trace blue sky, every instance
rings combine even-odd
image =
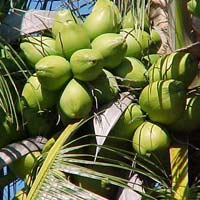
[[[78,0],[80,1],[76,0],[78,1],[74,1],[74,4],[75,8],[79,8],[81,7],[83,8],[79,9],[81,14],[87,14],[91,11],[91,7],[89,5],[88,7],[88,2],[91,2],[88,0]],[[68,1],[56,1],[52,3],[50,2],[52,1],[49,1],[47,9],[50,9],[51,5],[52,6],[51,10],[57,10],[64,7],[67,8],[68,4],[66,2]],[[39,9],[41,6],[41,4],[38,4],[37,1],[32,1],[31,6],[32,9],[37,8],[35,9]]]

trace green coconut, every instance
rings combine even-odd
[[[127,45],[127,50],[125,55],[128,57],[131,57],[140,58],[145,55],[151,44],[151,39],[150,35],[146,31],[142,30],[139,29],[135,30],[131,28],[125,28],[127,29],[122,29],[120,33],[126,41]]]
[[[67,21],[72,21],[76,23],[79,23],[79,20],[78,19],[73,12],[70,11],[72,10],[66,9],[61,9],[56,12],[52,27],[52,35],[55,39],[57,35],[60,32],[63,27],[63,23],[65,23]]]
[[[96,38],[96,37],[105,33],[115,33],[119,32],[120,27],[121,19],[120,13],[118,8],[112,1],[108,0],[97,0],[97,1],[94,6],[91,13],[88,15],[84,21],[83,26],[87,32],[91,41]]]
[[[198,96],[189,96],[186,101],[186,106],[183,115],[174,123],[170,126],[171,130],[175,131],[176,132],[187,133],[191,133],[189,132],[200,130],[200,125],[199,121],[200,117],[200,97]]]
[[[143,87],[148,84],[146,75],[147,71],[145,66],[144,65],[139,59],[132,57],[125,57],[122,61],[120,65],[119,65],[113,70],[113,74],[122,78],[123,79],[122,84],[128,86],[135,88],[138,88]]]
[[[98,106],[99,105],[103,105],[111,102],[117,95],[119,91],[119,89],[115,76],[109,71],[105,69],[103,69],[103,71],[101,75],[98,78],[91,82],[92,87],[93,89],[94,95],[97,99]]]
[[[199,18],[200,16],[200,4],[199,0],[189,0],[187,3],[187,8],[190,13],[194,16]]]
[[[35,73],[34,75],[30,76],[24,86],[21,97],[22,101],[22,104],[26,107],[33,108],[31,109],[41,110],[51,108],[55,105],[58,99],[58,92],[50,91],[42,87]]]
[[[122,59],[124,58],[126,53],[127,47],[126,41],[124,39],[120,34],[114,33],[105,33],[95,38],[91,44],[92,48],[92,49],[96,50],[100,52],[104,59],[104,67],[107,69],[112,69],[114,68],[121,63]]]
[[[80,49],[90,48],[90,41],[89,37],[87,33],[81,25],[76,23],[72,21],[65,21],[67,22],[63,23],[63,27],[59,33],[56,37],[56,50],[58,51],[59,55],[63,56],[67,59],[69,60],[72,54],[76,51]]]
[[[149,48],[149,50],[151,54],[153,53],[157,53],[159,49],[161,46],[162,42],[161,37],[158,31],[154,29],[152,29],[150,30],[151,44],[151,48]]]
[[[81,49],[72,54],[70,61],[70,65],[72,69],[73,74],[76,79],[83,81],[91,81],[95,79],[102,73],[103,63],[103,58],[101,54],[97,51],[93,49]]]
[[[36,74],[38,79],[41,84],[41,86],[48,90],[60,90],[72,77],[72,73],[70,65],[68,61],[64,58],[60,56],[53,55],[51,56],[47,56],[43,58],[38,62],[35,64]]]
[[[144,63],[148,70],[153,64],[155,64],[161,56],[160,54],[154,53],[153,54],[149,54],[145,56],[142,58],[142,62]]]
[[[55,40],[49,37],[43,36],[34,36],[36,37],[31,36],[26,38],[20,43],[20,48],[22,51],[24,56],[28,63],[29,64],[33,67],[34,67],[37,62],[42,58],[48,55],[57,55],[56,46]]]
[[[161,126],[157,124],[147,121],[145,121],[137,128],[133,136],[133,142],[132,144],[134,149],[137,153],[141,155],[145,155],[153,153],[160,153],[168,149],[168,148],[170,144],[170,138],[166,130]]]
[[[110,135],[117,137],[122,138],[126,140],[131,140],[133,136],[133,134],[137,127],[141,125],[144,121],[145,117],[144,118],[144,114],[139,105],[134,103],[131,103],[124,112],[112,130]],[[120,143],[122,141],[119,141],[119,145]]]
[[[123,29],[128,28],[134,28],[135,24],[135,20],[136,22],[133,12],[132,8],[131,10],[128,11],[126,15],[124,15],[122,22],[122,27]]]
[[[0,114],[1,112],[0,123],[0,139],[1,137],[0,144],[0,149],[4,147],[13,142],[17,142],[15,141],[22,139],[22,136],[18,130],[17,132],[17,127],[15,123],[13,122],[12,118],[1,109]]]
[[[141,107],[142,110],[146,112],[148,116],[152,121],[162,123],[160,124],[168,125],[173,123],[181,117],[184,111],[186,102],[186,90],[183,82],[171,79],[169,80],[164,80],[153,82],[146,86],[142,91],[139,97],[139,103]]]
[[[63,114],[60,116],[63,116],[70,119],[78,119],[86,117],[91,112],[93,104],[93,100],[90,93],[89,92],[85,85],[81,82],[74,79],[72,79],[67,85],[63,91],[59,101],[59,111]]]
[[[18,177],[24,180],[28,177],[26,176],[30,176],[32,170],[35,165],[36,162],[41,154],[39,151],[35,151],[35,152],[28,153],[28,154],[20,158],[13,162],[9,165],[10,170]]]
[[[149,30],[149,25],[150,25],[149,21],[149,17],[148,17],[146,12],[142,13],[143,14],[145,15],[142,18],[143,22],[142,23],[140,18],[140,20],[136,19],[139,17],[136,17],[134,9],[130,9],[132,10],[129,10],[123,18],[122,23],[122,27],[123,29],[130,28],[134,29],[139,27],[145,30]]]
[[[190,85],[196,74],[198,69],[196,61],[194,59],[190,53],[179,52],[175,52],[165,56],[161,57],[156,63],[149,68],[148,73],[149,81],[151,82],[160,80],[164,80],[175,79],[181,81],[185,84],[186,87]]]
[[[22,115],[23,114],[24,127],[27,132],[27,135],[30,137],[34,137],[39,135],[42,136],[46,136],[49,134],[51,134],[51,132],[55,126],[57,118],[57,115],[51,110],[39,111],[35,109],[27,108],[25,108],[24,107]]]

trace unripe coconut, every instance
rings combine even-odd
[[[120,27],[121,19],[120,13],[118,8],[112,1],[108,0],[97,0],[97,1],[94,6],[92,11],[86,18],[83,24],[83,26],[87,32],[91,41],[96,38],[96,37],[105,33],[115,33],[119,32]]]
[[[109,71],[105,69],[103,69],[103,71],[101,75],[98,78],[91,82],[91,84],[93,88],[94,95],[97,99],[97,101],[98,105],[102,105],[108,103],[114,99],[117,95],[119,91],[119,89],[115,76]]]
[[[156,53],[159,49],[162,43],[161,37],[157,30],[153,29],[152,28],[150,32],[151,42],[151,48],[150,46],[149,50],[151,53]]]
[[[0,124],[0,149],[6,146],[11,143],[21,139],[22,137],[22,135],[17,130],[16,125],[13,121],[10,116],[5,114],[5,113],[1,111]]]
[[[172,124],[170,128],[174,131],[176,132],[187,133],[191,133],[189,132],[200,130],[200,121],[199,123],[200,115],[200,97],[198,96],[190,96],[192,97],[188,97],[186,101],[186,105],[185,110],[182,116],[173,124]]]
[[[33,68],[37,62],[42,58],[48,55],[57,55],[58,53],[56,50],[56,45],[55,40],[49,37],[43,36],[34,36],[36,37],[31,36],[33,37],[28,37],[23,40],[20,44],[20,48],[22,51],[28,63],[29,63]]]
[[[143,87],[148,84],[147,81],[146,75],[147,71],[144,65],[141,61],[136,58],[132,57],[127,57],[122,60],[121,64],[116,67],[113,72],[114,74],[115,75],[120,77],[123,78],[122,84],[128,86],[135,88],[138,88]]]
[[[70,65],[72,69],[73,74],[76,79],[84,81],[91,81],[95,79],[102,73],[103,63],[103,58],[101,54],[97,51],[93,49],[81,49],[72,54],[71,58],[70,59]]]
[[[56,37],[56,49],[60,55],[64,56],[65,58],[69,60],[72,54],[79,49],[90,48],[90,40],[88,35],[81,25],[74,23],[76,22],[70,21],[65,21],[67,22],[63,23],[63,27],[59,33]]]
[[[143,111],[145,111],[150,119],[155,122],[158,122],[163,124],[168,125],[173,123],[181,117],[183,113],[185,108],[186,98],[186,90],[183,82],[171,79],[164,81],[164,80],[153,82],[146,86],[142,91],[139,97],[139,103]]]
[[[41,154],[39,151],[35,151],[35,152],[28,153],[28,154],[20,158],[13,162],[9,165],[10,170],[18,177],[24,180],[27,179],[25,178],[31,174],[31,170],[32,170],[36,162]]]
[[[127,140],[131,140],[133,136],[133,134],[136,128],[141,125],[144,121],[144,115],[139,105],[134,103],[131,103],[124,112],[121,116],[112,130],[111,134],[110,135],[117,137],[119,137]],[[120,141],[119,142],[120,144]]]
[[[53,91],[46,90],[46,89],[42,87],[35,73],[34,75],[30,76],[24,86],[22,93],[22,102],[24,102],[25,106],[26,106],[33,109],[46,109],[50,108],[56,104],[58,97],[58,93]]]
[[[161,56],[159,54],[155,53],[156,54],[149,54],[143,57],[142,60],[142,61],[148,69],[154,64],[156,63]]]
[[[91,44],[92,48],[92,49],[96,50],[100,52],[104,59],[104,67],[108,69],[112,69],[114,68],[121,63],[122,59],[124,58],[126,53],[127,47],[126,41],[124,39],[120,34],[112,33],[105,33],[95,38]]]
[[[190,13],[194,16],[199,18],[200,16],[200,4],[199,0],[189,0],[187,3],[187,8]]]
[[[38,62],[37,62],[35,66],[37,78],[41,84],[41,86],[48,90],[60,90],[72,77],[72,73],[70,65],[68,61],[64,58],[60,56],[53,55],[51,56],[47,56],[43,58]]]
[[[132,8],[131,10],[129,10],[125,16],[123,18],[122,23],[122,27],[123,29],[128,28],[134,28],[135,24],[135,18],[133,12],[134,12]]]
[[[61,9],[63,10],[58,10],[55,15],[55,16],[52,27],[52,36],[55,38],[59,32],[60,32],[63,27],[63,23],[65,23],[67,21],[72,21],[76,23],[79,23],[79,21],[73,12],[70,11],[72,10],[66,9]]]
[[[63,91],[59,101],[59,109],[62,114],[67,118],[72,119],[78,119],[86,117],[91,111],[92,109],[93,104],[93,100],[85,85],[79,81],[72,79],[67,85]]]
[[[140,20],[138,19],[137,18],[134,13],[135,13],[133,9],[132,9],[127,12],[127,13],[123,18],[122,23],[122,27],[123,29],[127,28],[131,28],[134,29],[139,27],[146,30],[149,30],[149,19],[146,13],[147,12],[141,13],[145,16],[142,17],[142,24],[141,22],[141,18]],[[137,17],[140,18],[140,16]]]
[[[151,43],[151,38],[149,34],[143,30],[138,29],[136,30],[135,30],[131,28],[125,28],[127,29],[122,29],[120,33],[126,41],[127,45],[127,50],[125,56],[130,57],[140,58],[144,55],[145,55],[147,50],[148,50]]]
[[[50,110],[46,111],[39,111],[35,109],[28,108],[24,108],[23,111],[23,119],[25,130],[27,131],[27,135],[30,137],[34,137],[39,135],[42,136],[47,136],[50,132],[51,134],[52,129],[55,128],[56,121],[58,120],[56,113]]]
[[[198,69],[197,64],[194,59],[190,53],[177,52],[173,52],[175,53],[172,53],[167,56],[162,57],[153,65],[149,68],[148,73],[149,81],[151,82],[161,80],[166,80],[173,79],[181,81],[185,84],[186,87],[190,85],[196,74]]]
[[[157,124],[147,121],[146,121],[140,125],[136,130],[133,136],[133,147],[136,152],[141,155],[146,155],[149,153],[160,153],[168,148],[170,144],[170,139],[168,134],[166,130],[161,126]]]

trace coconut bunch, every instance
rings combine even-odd
[[[133,10],[130,10],[122,17],[117,6],[111,0],[98,0],[94,6],[92,11],[83,21],[67,9],[57,11],[50,36],[44,35],[25,37],[20,44],[20,52],[31,73],[23,87],[20,100],[17,105],[18,114],[22,116],[23,127],[28,136],[42,135],[49,138],[56,132],[71,123],[91,117],[114,102],[118,101],[122,92],[128,92],[134,98],[121,115],[119,119],[110,131],[109,136],[121,138],[125,141],[115,142],[106,138],[105,144],[115,147],[125,149],[144,156],[156,153],[166,152],[170,145],[171,135],[176,132],[186,132],[195,131],[200,129],[198,121],[200,98],[194,95],[188,96],[188,88],[197,73],[197,65],[191,54],[178,52],[163,56],[156,54],[161,44],[161,39],[158,33],[151,27],[146,14],[146,26],[135,24],[136,17]],[[86,188],[95,189],[94,184],[87,185],[84,179],[79,181],[75,178],[74,183],[84,183]],[[88,132],[94,133],[90,120]],[[101,150],[100,154],[114,158]]]
[[[55,126],[55,110],[61,118],[62,123],[67,124],[74,120],[87,117],[104,105],[110,103],[113,99],[118,98],[119,89],[119,83],[128,87],[139,88],[144,86],[148,83],[145,76],[146,70],[146,66],[138,59],[147,53],[146,49],[150,47],[152,40],[150,34],[140,29],[131,31],[123,32],[122,17],[118,8],[111,0],[99,0],[95,4],[91,13],[82,21],[69,10],[63,10],[57,11],[52,28],[52,36],[47,36],[43,35],[37,36],[30,36],[23,39],[20,45],[21,53],[30,70],[32,70],[32,74],[27,81],[22,92],[19,107],[23,114],[24,123],[31,135],[41,134],[45,135]],[[36,125],[41,122],[41,130],[37,130]],[[124,80],[119,82],[117,81],[116,76]],[[34,117],[35,125],[31,122]]]
[[[94,6],[92,12],[82,21],[69,10],[63,10],[57,11],[53,25],[51,36],[34,36],[23,39],[20,45],[21,51],[28,66],[29,65],[33,72],[27,81],[22,92],[19,107],[23,114],[24,123],[28,131],[32,135],[42,134],[46,135],[55,127],[56,115],[58,115],[61,122],[65,125],[77,120],[86,118],[92,115],[106,105],[110,103],[119,97],[119,92],[127,91],[131,91],[136,99],[130,110],[134,112],[137,110],[140,122],[144,122],[144,116],[153,123],[157,123],[166,126],[174,124],[182,115],[186,105],[186,98],[187,88],[196,74],[196,64],[193,62],[190,54],[180,53],[173,53],[167,56],[161,56],[157,54],[149,54],[152,52],[156,52],[159,47],[161,40],[158,33],[150,27],[148,29],[148,16],[146,15],[145,31],[141,25],[135,25],[135,16],[133,10],[129,10],[124,16],[121,16],[119,9],[112,1],[106,0],[98,0]],[[127,119],[119,120],[119,124],[111,132],[121,132],[115,130],[122,130],[118,126],[123,127],[127,127],[127,132],[123,129],[124,135],[129,135],[128,139],[132,138],[136,127],[132,128],[131,116]],[[35,128],[40,124],[39,128]]]

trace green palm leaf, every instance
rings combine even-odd
[[[151,189],[144,185],[144,191],[140,190],[136,190],[132,187],[128,185],[129,180],[127,176],[121,177],[119,171],[126,172],[132,172],[140,175],[158,183],[159,182],[166,191],[168,187],[167,182],[163,178],[165,175],[160,176],[153,172],[142,164],[142,162],[135,161],[135,154],[130,152],[109,146],[103,145],[100,149],[105,149],[117,155],[118,159],[114,157],[98,156],[96,161],[94,162],[95,154],[87,153],[83,150],[94,145],[95,149],[97,145],[90,142],[80,144],[80,141],[89,140],[90,135],[85,135],[79,138],[71,140],[76,134],[78,129],[83,125],[81,121],[76,123],[69,125],[62,133],[51,148],[46,156],[45,160],[41,168],[34,181],[28,194],[28,200],[41,199],[87,199],[97,199],[101,200],[106,199],[98,195],[85,189],[79,185],[75,185],[73,182],[73,176],[84,178],[83,180],[91,179],[98,180],[103,184],[110,184],[118,187],[130,189],[130,190],[142,196],[147,199],[157,199],[147,193],[153,193],[155,188]],[[111,175],[107,172],[113,167],[118,173],[118,175]],[[155,167],[157,165],[147,158],[146,162]],[[103,171],[95,170],[96,167],[105,169]],[[135,167],[132,163],[137,163],[140,168]],[[120,160],[120,155],[124,159]],[[143,193],[146,189],[146,193]]]

